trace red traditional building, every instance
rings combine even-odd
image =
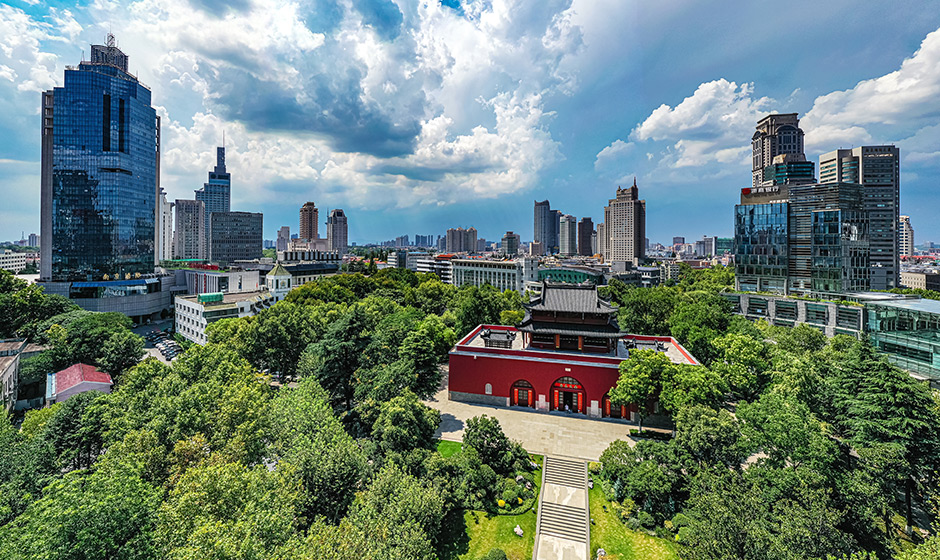
[[[663,352],[675,363],[698,365],[698,361],[672,337],[635,335],[621,332],[616,321],[616,307],[601,299],[595,287],[544,282],[541,295],[525,305],[525,319],[518,327],[481,325],[457,343],[449,355],[449,395],[452,400],[475,402],[500,406],[522,406],[544,411],[566,410],[596,417],[632,418],[635,407],[611,407],[607,392],[617,383],[620,363],[627,359],[632,348],[648,348]]]

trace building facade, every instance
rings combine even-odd
[[[500,253],[506,256],[513,257],[520,252],[521,240],[520,235],[508,230],[502,238],[500,246]]]
[[[871,268],[871,289],[884,290],[898,287],[900,270],[898,236],[899,212],[899,186],[900,182],[899,165],[899,149],[891,145],[863,146],[851,149],[831,151],[820,156],[820,183],[853,183],[862,185],[862,193],[869,218],[869,233],[871,248],[870,264]]]
[[[219,263],[231,263],[236,261],[262,258],[262,243],[263,217],[262,213],[240,212],[211,212],[210,217],[210,241],[209,260]]]
[[[577,220],[574,216],[566,214],[560,218],[558,227],[559,231],[558,253],[563,256],[573,256],[578,254],[578,235]]]
[[[27,257],[27,253],[19,253],[6,249],[0,250],[0,269],[6,270],[15,274],[26,268]]]
[[[595,236],[594,225],[591,217],[583,217],[578,224],[578,254],[582,256],[592,256],[595,252]]]
[[[182,200],[178,199],[174,202],[176,227],[175,225],[173,259],[192,259],[203,260],[207,259],[207,241],[204,202],[196,200]]]
[[[204,183],[203,187],[195,191],[195,199],[204,203],[205,223],[208,229],[211,224],[210,214],[218,212],[230,212],[231,208],[230,202],[231,198],[231,175],[226,171],[225,152],[225,147],[217,147],[217,160],[215,168],[208,175],[208,182]],[[211,238],[206,242],[211,244]],[[207,232],[211,235],[211,231]]]
[[[319,212],[314,202],[307,202],[300,208],[299,219],[299,238],[302,240],[314,240],[319,239],[318,221],[319,217]]]
[[[280,252],[289,250],[288,249],[291,238],[290,237],[290,230],[289,226],[282,226],[278,231],[277,235],[276,244],[276,251]]]
[[[758,121],[755,132],[752,138],[752,188],[774,185],[773,177],[765,180],[765,168],[774,165],[774,159],[779,155],[786,154],[794,156],[796,160],[805,160],[804,149],[804,133],[799,127],[799,120],[797,112],[787,114],[771,114]]]
[[[237,318],[253,316],[275,304],[274,297],[267,289],[261,291],[241,293],[211,293],[188,296],[176,296],[175,301],[175,331],[188,340],[197,344],[204,345],[208,342],[206,331],[207,325],[216,321],[227,318]]]
[[[41,254],[40,277],[46,281],[90,280],[104,277],[153,273],[155,260],[159,146],[158,141],[159,118],[151,104],[151,91],[128,72],[127,56],[115,46],[114,37],[109,34],[107,45],[91,45],[91,60],[65,70],[64,86],[42,93],[41,213]]]
[[[558,212],[551,209],[549,200],[540,201],[534,202],[534,241],[541,243],[545,254],[551,254],[556,252],[559,244],[558,237]]]
[[[639,200],[635,178],[633,186],[623,189],[618,187],[615,199],[610,199],[604,211],[604,257],[606,262],[624,262],[638,264],[640,259],[645,258],[645,200]]]
[[[664,353],[674,363],[698,365],[697,361],[672,338],[631,335],[620,332],[615,318],[616,308],[599,299],[594,286],[560,285],[545,283],[538,298],[525,305],[526,317],[518,327],[487,325],[477,327],[456,344],[449,357],[449,395],[451,400],[475,402],[498,406],[525,407],[547,412],[553,410],[566,411],[590,416],[635,419],[636,406],[611,406],[608,394],[619,378],[619,365],[635,349],[649,349]]]
[[[348,230],[347,217],[342,209],[335,209],[330,211],[327,223],[327,239],[328,250],[343,253],[347,252],[348,242]]]
[[[453,284],[459,287],[466,285],[481,286],[488,283],[501,291],[514,290],[524,294],[526,282],[536,282],[538,278],[538,258],[526,257],[513,260],[461,259],[451,260]]]
[[[423,258],[417,260],[417,272],[430,273],[436,274],[443,283],[453,283],[453,266],[451,260],[454,255],[439,255],[433,258]]]
[[[915,255],[915,249],[914,230],[911,224],[909,216],[899,215],[898,234],[899,257],[909,257]]]
[[[159,215],[157,245],[157,264],[163,260],[173,260],[174,226],[173,210],[176,205],[166,199],[166,193],[161,190],[159,197]]]
[[[449,228],[446,233],[445,250],[450,253],[464,252],[471,253],[478,251],[478,233],[476,229],[472,227],[466,229],[460,227],[456,228]]]

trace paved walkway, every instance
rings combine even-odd
[[[537,560],[589,560],[590,535],[587,462],[552,456],[546,456],[544,461],[533,558]]]
[[[443,417],[436,436],[442,439],[456,441],[462,440],[466,419],[484,414],[497,418],[504,432],[510,439],[520,442],[525,449],[531,453],[546,455],[558,455],[596,462],[611,442],[619,439],[634,443],[629,437],[629,429],[636,425],[617,421],[592,419],[573,413],[567,414],[559,412],[545,413],[519,407],[500,407],[451,401],[445,388],[425,404],[438,409]]]

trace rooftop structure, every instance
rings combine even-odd
[[[46,402],[50,404],[64,401],[77,394],[89,391],[98,391],[104,393],[110,393],[112,385],[112,379],[107,373],[101,372],[92,366],[79,363],[58,372],[47,375]]]

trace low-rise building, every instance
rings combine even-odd
[[[299,250],[293,251],[290,250],[286,251],[277,251],[277,261],[283,264],[301,263],[308,262],[322,262],[340,264],[342,261],[342,256],[338,251],[315,250]]]
[[[902,287],[914,289],[922,289],[927,290],[940,291],[940,273],[919,271],[902,271],[900,274],[900,282]]]
[[[61,371],[47,375],[46,398],[47,405],[65,401],[72,396],[89,391],[97,391],[110,394],[113,383],[109,374],[99,371],[91,365],[78,363],[71,366]]]
[[[267,290],[242,293],[223,293],[201,294],[189,296],[176,296],[175,301],[175,327],[177,332],[186,339],[198,344],[203,345],[207,343],[206,326],[211,323],[226,318],[236,318],[253,316],[261,311],[270,307],[275,301],[273,294]]]
[[[37,282],[47,294],[55,294],[68,298],[82,309],[95,312],[118,312],[128,316],[136,323],[142,323],[167,317],[173,307],[173,296],[185,288],[176,285],[176,274],[142,275],[138,278],[113,279],[79,282]]]
[[[454,254],[445,254],[439,255],[433,258],[421,258],[416,261],[417,272],[430,273],[436,274],[443,283],[453,283],[453,268],[452,261]]]
[[[501,291],[514,290],[524,294],[526,281],[538,281],[538,258],[525,257],[512,260],[462,259],[455,259],[451,261],[453,265],[453,284],[459,287],[466,285],[480,286],[489,284]]]
[[[544,282],[540,296],[525,305],[526,317],[518,327],[499,325],[480,325],[457,343],[449,355],[449,399],[501,406],[519,406],[544,411],[561,410],[596,417],[628,418],[634,420],[638,407],[634,405],[623,407],[610,405],[609,392],[619,380],[619,366],[634,349],[651,349],[663,353],[674,363],[699,365],[698,361],[672,337],[635,335],[621,332],[616,320],[617,308],[599,298],[595,287]]]
[[[18,273],[26,267],[27,257],[27,253],[22,253],[14,252],[8,249],[0,250],[0,268],[14,273]]]
[[[20,355],[26,345],[26,341],[21,339],[0,340],[0,410],[7,412],[12,411],[16,405],[18,386],[18,377],[20,362]]]

